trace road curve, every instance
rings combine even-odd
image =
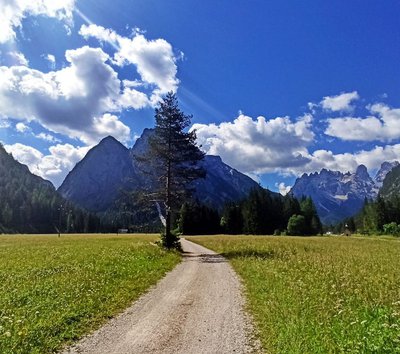
[[[252,329],[250,321],[243,312],[244,301],[241,292],[240,282],[225,258],[201,246],[182,239],[182,245],[184,252],[184,260],[149,292],[142,297],[120,315],[113,319],[100,329],[64,351],[63,354],[80,353],[116,353],[120,354],[137,353],[183,353],[187,354],[208,353],[248,353],[256,351],[252,337]]]

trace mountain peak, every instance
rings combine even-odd
[[[122,145],[117,139],[110,135],[106,137],[101,140],[98,145],[102,145],[106,144],[108,145],[113,144]]]
[[[362,164],[358,166],[356,170],[355,175],[363,179],[369,179],[370,177],[367,169],[365,165]]]
[[[64,198],[68,199],[89,210],[97,212],[106,210],[109,205],[119,192],[119,188],[123,185],[124,179],[128,176],[134,176],[134,173],[128,149],[112,136],[108,136],[101,140],[99,144],[93,147],[86,155],[73,169],[67,176],[58,190]],[[108,186],[105,188],[100,188],[103,186]]]

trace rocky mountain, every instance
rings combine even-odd
[[[332,224],[342,220],[355,214],[362,208],[365,198],[371,199],[375,199],[386,175],[393,167],[398,165],[398,162],[384,162],[381,166],[374,179],[371,178],[365,166],[359,165],[355,173],[342,173],[338,171],[331,171],[324,169],[319,173],[305,174],[296,181],[290,192],[299,199],[303,196],[308,196],[312,197],[322,222],[326,224]]]
[[[113,137],[110,136],[105,138],[96,146],[92,148],[67,176],[57,191],[65,198],[88,210],[96,212],[107,210],[118,195],[120,189],[128,186],[135,178],[135,172],[130,155],[130,151]]]
[[[83,160],[78,163],[68,175],[58,190],[63,197],[91,211],[98,212],[103,212],[113,207],[113,203],[117,200],[121,191],[128,190],[134,191],[149,185],[151,181],[150,177],[142,173],[137,156],[143,155],[148,145],[148,138],[153,134],[153,129],[145,129],[142,135],[136,142],[132,148],[128,149],[112,137],[105,138],[96,146],[90,150]],[[195,197],[202,202],[215,208],[221,209],[226,202],[238,200],[246,196],[252,188],[259,188],[258,184],[249,177],[241,173],[222,162],[221,158],[216,156],[206,156],[202,162],[208,176],[204,179],[195,181]]]
[[[206,155],[202,163],[202,167],[207,171],[206,178],[197,180],[194,182],[195,186],[195,197],[207,205],[217,209],[221,209],[227,201],[234,201],[242,199],[246,197],[251,189],[259,187],[257,183],[252,179],[229,166],[225,164],[219,156]]]
[[[398,164],[390,171],[389,171],[383,181],[380,193],[381,196],[386,199],[391,199],[396,196],[400,196],[400,167]]]
[[[397,161],[393,161],[395,162],[386,162],[382,163],[381,167],[374,178],[376,186],[380,188],[382,187],[384,180],[389,172],[391,172],[395,167],[399,166],[399,162]]]

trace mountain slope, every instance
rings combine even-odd
[[[50,182],[39,177],[33,174],[29,171],[28,167],[18,162],[10,155],[5,150],[0,143],[0,232],[46,233],[50,232],[54,233],[61,226],[62,230],[69,230],[83,231],[85,220],[89,223],[88,214],[74,207],[60,196]]]
[[[235,201],[245,198],[249,193],[251,189],[260,188],[258,184],[254,180],[225,164],[219,156],[206,155],[201,163],[204,169],[207,171],[206,178],[197,180],[194,182],[195,188],[195,197],[205,204],[216,209],[221,209],[227,201]]]
[[[90,150],[87,154],[74,168],[67,176],[58,190],[63,197],[93,212],[98,212],[107,210],[118,195],[120,189],[125,187],[135,180],[135,173],[130,155],[130,151],[113,137],[110,136],[105,138],[96,146]]]
[[[143,155],[148,146],[148,139],[153,133],[153,129],[145,129],[142,135],[130,150],[126,148],[111,136],[103,140],[84,157],[69,174],[58,191],[66,198],[91,211],[100,212],[111,208],[118,199],[120,191],[125,190],[135,191],[146,188],[151,190],[152,177],[141,172],[140,163],[136,157]],[[220,158],[215,156],[206,156],[202,163],[207,172],[207,178],[194,182],[195,196],[201,202],[220,210],[227,201],[235,201],[245,197],[252,188],[259,188],[258,184],[247,176],[224,164]]]
[[[400,192],[400,166],[396,166],[389,172],[388,173],[383,181],[382,187],[380,191],[380,195],[384,198],[386,199],[390,199],[394,197],[395,196],[399,196]]]

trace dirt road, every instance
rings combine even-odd
[[[252,330],[249,320],[244,316],[243,309],[244,301],[240,292],[240,283],[235,273],[224,258],[203,247],[182,239],[182,246],[185,252],[184,261],[180,264],[162,280],[158,284],[154,289],[142,297],[123,313],[111,321],[95,333],[85,338],[76,345],[68,349],[64,353],[178,353],[192,354],[201,353],[248,353],[254,351],[254,345],[250,338]]]

